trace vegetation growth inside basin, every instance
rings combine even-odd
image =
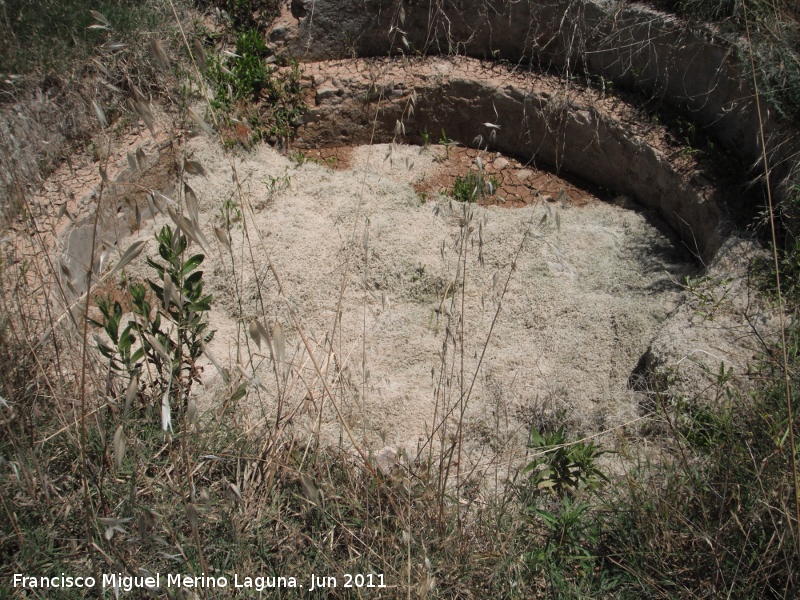
[[[285,381],[270,384],[271,364],[257,347],[238,350],[243,364],[265,386],[253,410],[264,417],[276,410],[275,397],[289,408],[323,397],[325,388],[312,384],[311,361],[301,343],[291,314],[302,315],[302,323],[338,377],[337,394],[350,428],[372,449],[390,446],[416,453],[437,423],[437,410],[453,410],[453,386],[467,385],[451,362],[463,353],[464,373],[479,373],[464,423],[483,432],[492,409],[512,415],[503,427],[512,429],[522,450],[531,423],[517,418],[530,410],[530,399],[538,398],[556,411],[570,411],[576,431],[596,432],[637,417],[637,399],[627,388],[627,380],[667,313],[678,304],[682,281],[693,271],[688,254],[675,247],[668,234],[622,197],[615,207],[564,181],[559,200],[543,193],[523,208],[512,210],[459,200],[451,189],[448,196],[432,193],[423,201],[413,188],[445,166],[446,148],[375,144],[351,149],[351,169],[332,171],[309,160],[296,165],[267,147],[236,162],[252,206],[262,207],[249,218],[263,243],[248,251],[244,217],[230,219],[225,199],[236,194],[228,168],[220,167],[186,179],[200,201],[199,220],[224,230],[227,245],[208,255],[204,263],[206,288],[215,299],[210,323],[217,333],[207,347],[213,356],[229,356],[244,323],[260,320],[271,328],[280,323],[287,349]],[[309,436],[322,426],[326,443],[335,443],[341,431],[334,408],[312,402],[292,422]],[[252,251],[256,266],[266,264],[268,254],[288,295],[285,304],[278,289],[259,280],[263,273],[246,271],[231,282],[230,259]],[[224,165],[222,153],[202,137],[186,147],[201,164]],[[207,406],[227,385],[212,371],[205,371],[200,406]],[[485,170],[500,164],[499,178],[512,173],[508,158],[483,156]],[[146,240],[171,220],[163,215],[143,225],[140,239]],[[323,342],[332,321],[337,323],[338,344]],[[502,295],[504,306],[489,342],[485,342]],[[132,278],[145,278],[149,267],[128,267]],[[341,292],[343,264],[354,282]],[[516,266],[504,294],[501,283],[509,276],[512,260]],[[484,345],[488,351],[480,367],[478,357]],[[272,173],[284,174],[274,185]],[[282,396],[281,387],[294,391]]]

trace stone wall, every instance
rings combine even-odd
[[[741,161],[737,167],[742,174],[753,166],[752,178],[763,172],[759,122],[754,100],[754,90],[741,63],[739,47],[725,40],[707,28],[695,26],[636,3],[598,0],[524,0],[517,2],[490,0],[461,0],[428,2],[376,0],[293,0],[291,18],[288,14],[272,29],[272,39],[303,60],[314,61],[338,58],[456,54],[526,66],[530,64],[562,73],[590,73],[647,98],[655,98],[688,114],[701,128]],[[765,105],[763,115],[773,184],[780,198],[800,171],[800,145]],[[549,154],[541,145],[537,158],[568,169],[600,185],[610,185],[607,161],[582,156],[579,162]],[[687,220],[708,250],[718,247],[718,240],[704,238],[728,227],[722,222],[713,227]],[[571,115],[570,137],[580,141],[580,116]],[[515,149],[516,156],[529,150],[524,145]],[[619,179],[613,186],[623,191],[626,186]],[[646,205],[654,203],[637,194]],[[661,215],[671,222],[668,210]],[[706,210],[696,210],[698,217]]]

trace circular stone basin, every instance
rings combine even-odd
[[[302,165],[265,146],[237,159],[237,173],[254,216],[239,218],[229,199],[237,197],[223,150],[200,137],[189,142],[187,150],[207,168],[208,177],[187,176],[200,201],[200,221],[208,231],[230,217],[234,271],[229,253],[220,246],[204,263],[206,290],[213,295],[210,326],[218,332],[208,349],[221,365],[238,365],[264,387],[251,386],[248,414],[274,422],[278,393],[269,354],[247,339],[248,324],[257,318],[271,326],[280,321],[286,340],[286,359],[281,369],[282,411],[300,431],[314,431],[320,422],[324,441],[332,444],[346,438],[295,327],[296,316],[335,395],[337,404],[354,437],[375,449],[390,444],[414,450],[474,383],[464,415],[468,441],[487,442],[487,431],[523,434],[544,409],[588,432],[606,429],[636,416],[636,400],[626,383],[662,320],[678,303],[680,288],[676,285],[691,266],[665,228],[625,197],[607,203],[575,185],[528,167],[530,179],[543,178],[570,193],[546,199],[542,196],[518,208],[458,202],[433,192],[423,199],[417,190],[448,168],[448,148],[381,144],[351,148],[345,170],[334,170],[301,154]],[[200,404],[217,405],[228,391],[219,374],[209,366],[204,370]],[[144,224],[139,238],[148,239],[169,220],[160,215]],[[481,163],[516,169],[510,158],[491,153]],[[282,280],[287,300],[282,299],[268,268],[268,255]],[[151,276],[143,261],[129,269],[134,277]]]
[[[503,153],[534,165],[549,165],[557,172],[572,173],[595,185],[624,194],[656,212],[680,237],[685,245],[703,261],[710,262],[732,229],[731,216],[726,210],[732,191],[724,188],[665,126],[645,120],[639,107],[590,88],[566,84],[551,76],[461,57],[436,58],[326,61],[304,65],[310,108],[297,131],[296,147],[303,149],[378,142],[444,143],[448,147],[461,146]]]

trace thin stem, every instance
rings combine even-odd
[[[800,486],[798,480],[797,449],[794,433],[794,415],[792,401],[783,301],[781,289],[781,280],[773,202],[770,179],[770,175],[760,98],[752,42],[750,33],[747,2],[743,6],[750,61],[754,87],[756,107],[759,123],[759,134],[762,150],[769,215],[770,227],[772,242],[772,252],[774,264],[781,338],[781,346],[786,403],[788,414],[788,423],[795,505],[795,540],[800,555]]]
[[[88,478],[88,461],[86,451],[87,442],[86,433],[86,380],[88,353],[88,317],[90,305],[90,291],[92,287],[92,279],[96,246],[98,224],[101,210],[105,183],[107,162],[104,166],[93,223],[92,237],[89,266],[87,277],[87,292],[85,296],[85,303],[83,319],[80,397],[80,445],[82,485],[84,500],[86,535],[87,546],[89,550],[92,566],[96,581],[100,580],[99,571],[94,550],[92,526],[93,507],[89,491]],[[98,587],[98,592],[102,598],[102,589]],[[110,140],[108,156],[110,155]]]
[[[465,334],[464,330],[465,324],[464,318],[467,272],[468,239],[470,230],[469,225],[471,218],[471,209],[467,218],[465,209],[465,213],[463,237],[464,249],[462,267],[461,302],[459,322],[460,362],[459,393],[459,419],[457,428],[458,440],[456,483],[456,494],[457,520],[460,529],[462,525],[460,502],[461,468],[463,437],[463,424],[465,404],[464,389],[465,378],[464,367],[464,359],[465,353],[464,348]]]

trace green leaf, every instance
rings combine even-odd
[[[140,282],[135,284],[131,284],[129,288],[134,304],[140,303],[145,300],[146,292],[146,288]]]
[[[92,325],[96,327],[105,329],[105,327],[104,323],[99,322],[91,318],[87,318],[87,321]]]
[[[558,517],[550,512],[543,509],[533,509],[532,512],[541,518],[547,525],[551,526],[555,525],[558,521]]]
[[[159,278],[163,280],[164,272],[165,270],[163,266],[158,263],[154,261],[149,257],[146,257],[146,262],[147,260],[148,265],[155,269],[159,273]]]
[[[240,384],[234,392],[231,397],[231,402],[235,403],[242,398],[243,398],[246,393],[248,384],[245,382]]]
[[[102,355],[107,358],[113,360],[114,357],[114,353],[111,348],[104,344],[98,344],[98,348]]]
[[[160,303],[163,303],[163,297],[164,291],[162,286],[160,286],[153,281],[148,279],[148,283],[153,292],[155,293]]]
[[[126,330],[122,335],[118,343],[118,347],[121,353],[126,354],[129,352],[132,344],[136,339]]]
[[[531,437],[533,441],[535,447],[541,447],[545,445],[545,442],[540,433],[535,429],[531,429]]]
[[[136,309],[134,312],[149,319],[151,311],[151,307],[150,303],[146,301],[142,301],[140,304],[135,307]]]
[[[202,312],[210,310],[210,302],[205,299],[201,300],[201,301],[188,304],[186,307],[188,311],[195,312]]]
[[[198,267],[202,263],[204,259],[204,255],[201,254],[197,254],[188,259],[183,265],[181,275],[185,277],[189,273]]]
[[[199,285],[202,289],[202,281],[203,271],[196,271],[184,279],[184,288],[194,288]]]

